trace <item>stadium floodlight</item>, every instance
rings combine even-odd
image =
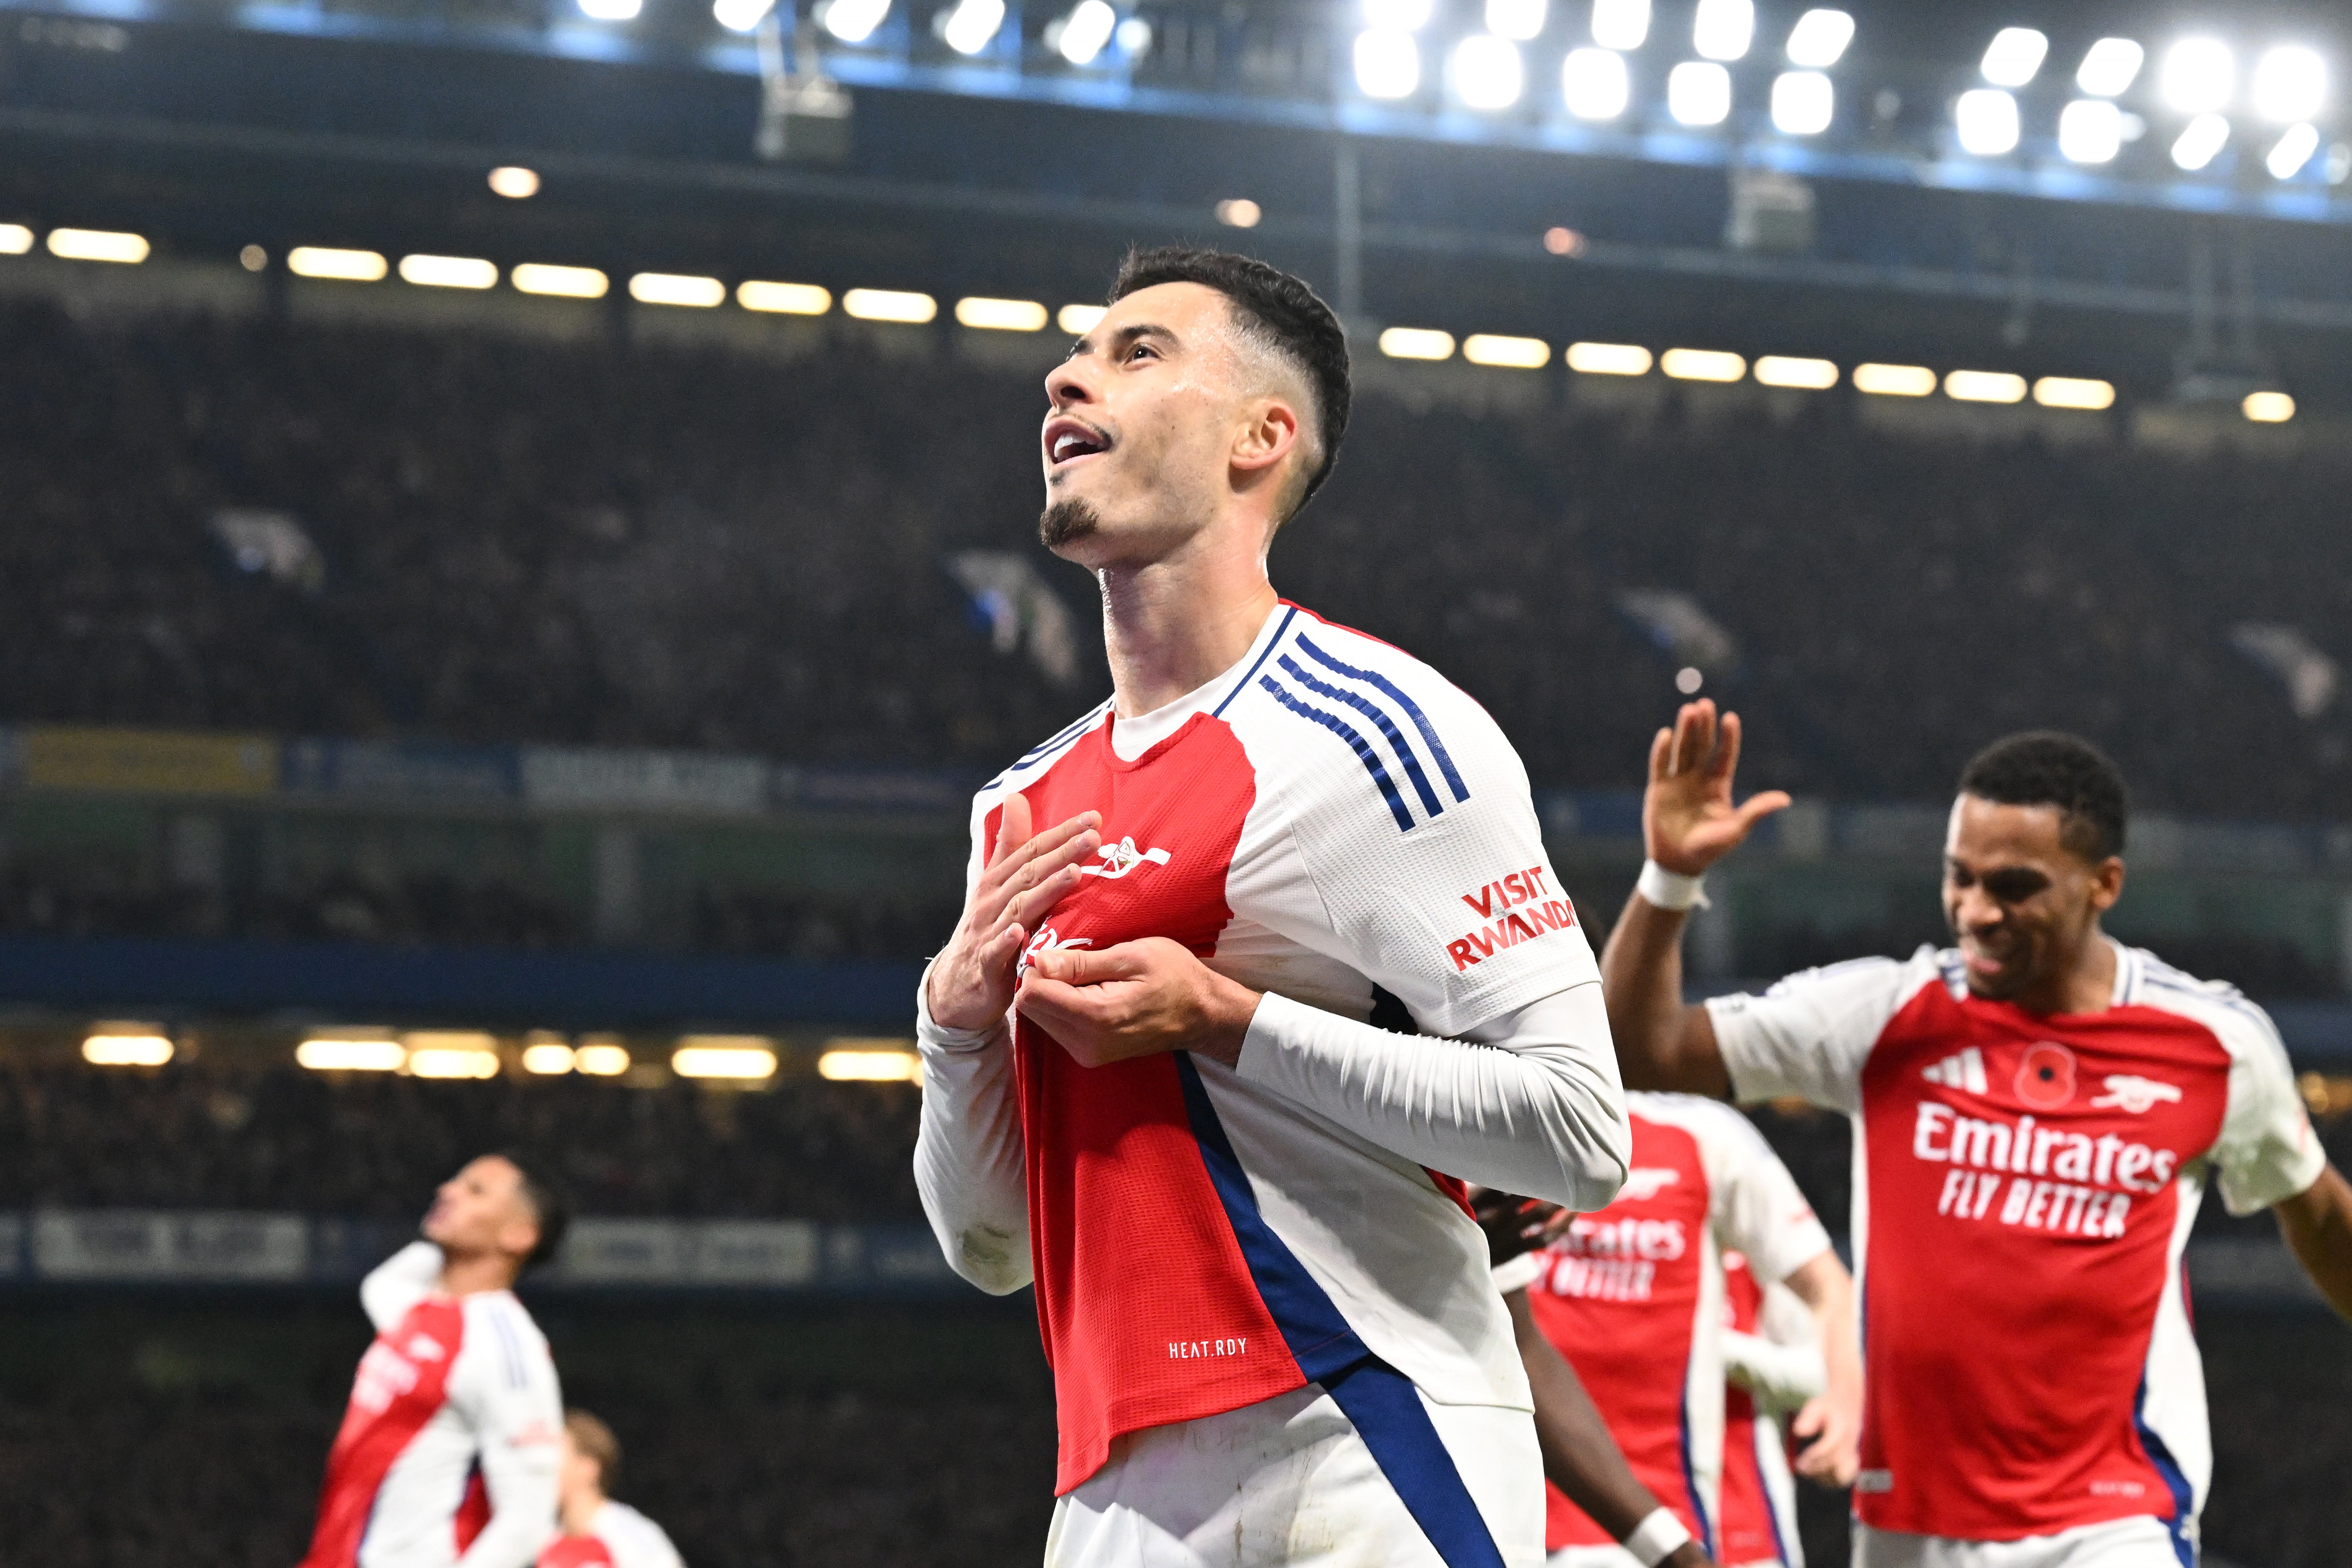
[[[2116,391],[2112,384],[2100,379],[2044,376],[2033,383],[2032,396],[2037,405],[2053,408],[2098,411],[2110,407],[2115,401]]]
[[[406,1061],[406,1050],[397,1040],[380,1034],[338,1033],[311,1037],[301,1041],[296,1050],[297,1064],[309,1070],[390,1072],[398,1070]]]
[[[771,1038],[756,1036],[690,1035],[680,1037],[671,1061],[672,1070],[680,1077],[701,1079],[759,1080],[773,1077],[778,1059]]]
[[[1519,42],[1532,41],[1542,34],[1548,16],[1548,0],[1486,0],[1485,16],[1486,29],[1499,37]]]
[[[2319,115],[2326,98],[2327,76],[2326,63],[2315,50],[2300,45],[2282,45],[2267,50],[2257,62],[2250,85],[2252,103],[2256,114],[2275,124],[2312,121]]]
[[[587,300],[601,299],[607,291],[610,283],[604,272],[592,268],[525,262],[511,268],[510,280],[519,291],[535,295]]]
[[[1753,367],[1753,376],[1759,384],[1771,387],[1819,390],[1833,387],[1838,382],[1840,372],[1834,362],[1815,358],[1768,355],[1758,358]]]
[[[519,166],[500,166],[489,172],[487,182],[493,193],[509,199],[520,200],[528,199],[536,195],[541,187],[541,179],[537,173],[530,168]]]
[[[2180,39],[2167,51],[2159,69],[2158,94],[2167,106],[2182,113],[2198,114],[2219,110],[2229,103],[2234,90],[2234,57],[2227,45],[2216,39],[2200,37]]]
[[[22,255],[30,251],[34,243],[35,234],[28,226],[14,224],[0,224],[0,254]]]
[[[1640,48],[1645,40],[1651,21],[1651,0],[1593,0],[1591,27],[1593,42],[1605,48],[1624,53]]]
[[[2242,414],[2250,421],[2263,423],[2283,423],[2292,419],[2295,412],[2295,403],[2289,394],[2274,391],[2258,391],[2247,395],[2242,404]]]
[[[614,1077],[626,1072],[632,1065],[631,1054],[616,1037],[607,1036],[585,1036],[574,1053],[573,1067],[576,1072],[592,1076]]]
[[[149,243],[143,237],[131,233],[68,228],[51,230],[46,241],[48,251],[58,258],[127,264],[143,263],[150,252]]]
[[[2265,166],[2273,177],[2282,181],[2293,178],[2307,165],[2319,148],[2319,136],[2316,128],[2307,122],[2292,127],[2284,133],[2266,156]]]
[[[2146,55],[2141,44],[2127,38],[2110,37],[2097,39],[2085,53],[2076,74],[2076,85],[2084,93],[2098,97],[2116,97],[2127,89],[2137,77]]]
[[[1953,370],[1943,378],[1946,395],[1955,400],[2002,404],[2013,404],[2024,400],[2028,388],[2025,379],[2013,374],[1970,370]]]
[[[618,23],[635,20],[642,11],[643,0],[577,0],[578,8],[583,16],[596,21]]]
[[[1710,62],[1688,61],[1676,65],[1669,74],[1667,97],[1670,115],[1680,124],[1692,127],[1706,127],[1719,124],[1729,116],[1731,88],[1729,74],[1721,65]]]
[[[317,247],[295,247],[287,253],[287,268],[299,277],[327,279],[370,282],[383,279],[389,269],[384,257],[374,251]]]
[[[1653,357],[1649,350],[1639,345],[1580,342],[1570,344],[1565,352],[1565,362],[1570,369],[1582,374],[1636,376],[1646,374],[1652,366]]]
[[[1047,324],[1048,313],[1042,302],[983,297],[967,297],[958,300],[954,313],[958,323],[969,329],[991,331],[1038,331]]]
[[[752,32],[773,9],[775,0],[713,0],[712,12],[714,19],[722,26],[732,32],[746,34]]]
[[[1119,22],[1114,33],[1114,38],[1118,48],[1131,58],[1139,58],[1149,51],[1155,34],[1151,23],[1140,16],[1129,16]]]
[[[1956,105],[1956,129],[1960,146],[1969,153],[1979,156],[1998,156],[2010,153],[2017,146],[2021,133],[2017,100],[2009,91],[1987,87],[1960,93]]]
[[[937,315],[937,302],[930,295],[919,292],[853,288],[841,297],[844,312],[858,320],[918,325],[930,322]]]
[[[1699,0],[1694,17],[1693,47],[1703,58],[1718,61],[1735,61],[1746,56],[1752,41],[1755,16],[1753,0]]]
[[[1834,89],[1830,78],[1819,70],[1792,70],[1780,73],[1774,80],[1770,100],[1770,114],[1775,129],[1787,135],[1813,135],[1826,130],[1834,116]]]
[[[1658,367],[1669,378],[1716,383],[1735,383],[1744,378],[1748,366],[1743,356],[1733,353],[1681,348],[1673,348],[1659,355]]]
[[[493,1036],[472,1032],[415,1031],[402,1036],[401,1043],[407,1051],[406,1067],[412,1076],[431,1079],[487,1079],[498,1076],[501,1064]]]
[[[1925,397],[1935,391],[1938,380],[1932,370],[1923,366],[1867,363],[1855,366],[1852,379],[1855,389],[1868,395],[1909,397]]]
[[[521,1054],[520,1062],[526,1073],[541,1076],[555,1076],[572,1072],[576,1063],[576,1054],[572,1047],[557,1037],[527,1045]]]
[[[1990,45],[1981,61],[1981,74],[1988,82],[2002,88],[2019,88],[2030,83],[2038,72],[2049,48],[2047,36],[2033,28],[2012,26],[1999,30]]]
[[[1081,0],[1061,22],[1056,50],[1068,64],[1084,67],[1092,63],[1109,42],[1118,24],[1117,13],[1107,0]]]
[[[1853,16],[1843,10],[1818,8],[1803,12],[1791,30],[1786,45],[1786,57],[1790,64],[1803,68],[1826,69],[1835,64],[1842,57],[1853,37],[1855,26]]]
[[[890,0],[826,0],[816,11],[817,20],[826,32],[840,42],[854,45],[866,43],[887,17]]]
[[[1370,30],[1414,32],[1426,26],[1432,17],[1433,0],[1362,0],[1361,11],[1365,26]]]
[[[1353,67],[1359,89],[1368,97],[1378,100],[1401,100],[1412,96],[1420,87],[1419,48],[1412,33],[1401,29],[1377,28],[1360,33],[1353,45]]]
[[[885,1082],[920,1082],[922,1076],[921,1058],[909,1040],[841,1038],[827,1041],[817,1058],[818,1076],[835,1081]]]
[[[1454,92],[1467,108],[1497,112],[1517,103],[1524,89],[1524,68],[1518,47],[1508,39],[1490,34],[1473,34],[1462,39],[1454,51],[1450,68]]]
[[[1217,202],[1213,210],[1217,221],[1224,226],[1244,228],[1253,228],[1262,221],[1263,211],[1259,204],[1248,198],[1229,198]]]
[[[2170,157],[2177,166],[2186,172],[2198,172],[2207,167],[2227,144],[2231,132],[2230,121],[2220,113],[2209,112],[2198,116],[2190,121],[2172,145]]]
[[[940,26],[940,37],[956,53],[968,57],[979,55],[998,37],[1006,13],[1005,0],[961,0],[946,14]]]
[[[397,270],[402,279],[414,286],[483,289],[496,286],[499,275],[497,264],[483,258],[414,254],[401,258]]]
[[[155,1067],[168,1064],[174,1056],[174,1043],[155,1026],[105,1024],[98,1026],[82,1042],[81,1056],[89,1065],[104,1067]]]
[[[761,312],[814,316],[825,314],[832,306],[831,291],[812,284],[758,280],[748,280],[739,285],[736,295],[739,305],[747,310]]]
[[[687,308],[713,308],[726,301],[727,289],[719,279],[709,277],[645,272],[633,275],[628,286],[631,298],[640,303]]]
[[[1402,327],[1391,327],[1382,331],[1378,339],[1378,347],[1383,355],[1393,358],[1434,362],[1451,358],[1454,348],[1454,339],[1451,333],[1441,330]]]
[[[2058,128],[2058,146],[2063,157],[2081,165],[2110,163],[2118,153],[2122,143],[2123,114],[2111,100],[2097,98],[2084,98],[2070,101],[2061,112]]]
[[[1076,335],[1082,335],[1092,329],[1107,312],[1107,308],[1102,305],[1072,303],[1062,306],[1056,314],[1055,322],[1059,331]]]
[[[1465,340],[1462,346],[1463,357],[1471,363],[1490,367],[1521,369],[1539,369],[1549,362],[1550,346],[1542,339],[1490,334],[1473,334]]]
[[[1569,51],[1562,65],[1562,96],[1570,114],[1587,121],[1612,120],[1623,112],[1630,100],[1630,79],[1623,56],[1600,47],[1580,47]]]

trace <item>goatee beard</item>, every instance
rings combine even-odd
[[[1041,516],[1038,531],[1041,542],[1046,548],[1058,553],[1065,545],[1087,537],[1100,531],[1101,520],[1092,507],[1083,500],[1072,499],[1051,502]]]

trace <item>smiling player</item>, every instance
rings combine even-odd
[[[1549,868],[1520,763],[1484,710],[1415,658],[1279,601],[1265,574],[1269,541],[1328,474],[1347,424],[1348,354],[1339,322],[1304,284],[1261,263],[1213,251],[1154,251],[1128,258],[1106,314],[1046,380],[1045,542],[1098,580],[1115,695],[980,792],[968,911],[920,989],[927,1077],[916,1171],[928,1215],[956,1269],[1000,1294],[1031,1283],[1055,1379],[1061,1443],[1048,1564],[1234,1568],[1246,1564],[1527,1566],[1542,1561],[1543,1485],[1527,1378],[1461,1179],[1588,1209],[1607,1203],[1624,1173],[1628,1131],[1591,951]]]
[[[2011,736],[1981,752],[1963,773],[1948,830],[1942,897],[1957,946],[1791,975],[1765,994],[1684,1005],[1678,941],[1701,874],[1788,797],[1771,793],[1732,805],[1738,721],[1697,701],[1654,741],[1643,817],[1650,863],[1608,943],[1601,966],[1627,1080],[1749,1100],[1794,1094],[1854,1119],[1854,1247],[1867,1358],[1855,1561],[1864,1568],[2191,1568],[2210,1465],[2201,1369],[2188,1320],[2180,1257],[2209,1180],[2235,1214],[2268,1206],[2326,1299],[2352,1317],[2352,1193],[2313,1136],[2281,1043],[2265,1015],[2227,986],[2195,980],[2103,934],[2099,919],[2123,893],[2126,795],[2113,764],[2084,741],[2050,732]]]

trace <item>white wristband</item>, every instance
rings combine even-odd
[[[1646,901],[1662,910],[1685,912],[1695,907],[1710,907],[1704,893],[1704,876],[1687,876],[1671,871],[1653,860],[1645,860],[1637,881],[1636,890]]]
[[[1645,1568],[1653,1568],[1693,1539],[1688,1530],[1668,1508],[1661,1506],[1646,1516],[1622,1542],[1622,1547]]]

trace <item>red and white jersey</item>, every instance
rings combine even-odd
[[[2325,1166],[2280,1040],[2265,1015],[2226,985],[2190,979],[2143,951],[2117,946],[2113,1003],[2103,1012],[2043,1017],[1969,994],[1958,954],[1924,947],[1908,961],[1863,960],[1788,977],[1761,997],[1728,996],[1707,1004],[1735,1090],[1743,1100],[1796,1095],[1854,1119],[1854,1252],[1867,1361],[1857,1517],[1878,1530],[1965,1540],[2005,1541],[2147,1514],[2168,1521],[2186,1554],[2211,1470],[2202,1373],[2189,1323],[2182,1254],[2209,1174],[2233,1213],[2249,1213],[2306,1190]]]
[[[1736,1249],[1767,1280],[1776,1281],[1831,1249],[1831,1240],[1783,1164],[1744,1116],[1719,1102],[1685,1095],[1629,1094],[1633,1158],[1623,1189],[1608,1208],[1575,1217],[1550,1247],[1503,1265],[1494,1276],[1501,1291],[1526,1286],[1535,1323],[1574,1368],[1636,1477],[1721,1561],[1717,1531],[1725,1428],[1725,1251]],[[1549,1484],[1546,1550],[1610,1544],[1614,1539]]]
[[[314,1535],[301,1568],[526,1568],[555,1525],[562,1400],[547,1343],[514,1294],[502,1290],[450,1298],[435,1290],[442,1262],[440,1248],[417,1241],[378,1267],[362,1286],[362,1300],[379,1332],[359,1365],[347,1412],[330,1452]]]
[[[1549,868],[1521,763],[1485,710],[1410,655],[1283,604],[1240,663],[1191,697],[1132,721],[1098,708],[991,783],[975,800],[975,876],[1011,791],[1024,794],[1039,829],[1090,809],[1103,814],[1101,860],[1035,935],[1031,947],[1102,947],[1150,935],[1176,940],[1242,984],[1349,1020],[1367,1021],[1384,989],[1427,1035],[1458,1037],[1543,998],[1598,981],[1593,954]],[[1507,1316],[1486,1281],[1486,1244],[1453,1182],[1318,1113],[1296,1096],[1185,1051],[1087,1069],[1024,1017],[1013,1026],[1031,1268],[1059,1415],[1058,1493],[1100,1468],[1119,1435],[1252,1405],[1376,1355],[1438,1404],[1531,1406]],[[1493,1050],[1464,1046],[1454,1085],[1431,1087],[1428,1115],[1450,1116]]]
[[[1808,1308],[1784,1286],[1760,1287],[1741,1253],[1726,1253],[1725,1350],[1727,1378],[1718,1523],[1719,1558],[1729,1568],[1766,1563],[1804,1568],[1795,1506],[1794,1479],[1778,1413],[1799,1405],[1825,1384],[1825,1373],[1818,1347],[1818,1328]]]
[[[586,1535],[562,1534],[547,1544],[537,1558],[536,1568],[683,1568],[681,1558],[662,1527],[629,1505],[608,1498],[597,1510]]]

